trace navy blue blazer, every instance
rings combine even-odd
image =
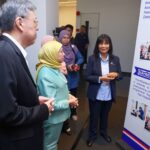
[[[95,58],[95,56],[93,55],[89,57],[86,69],[85,77],[86,79],[89,83],[87,92],[87,96],[89,99],[90,100],[96,100],[96,98],[99,88],[101,84],[102,83],[98,83],[99,77],[102,76],[100,58]],[[112,100],[115,101],[116,93],[116,80],[118,80],[122,78],[121,72],[121,68],[119,59],[118,57],[113,55],[113,56],[110,57],[109,62],[109,72],[115,72],[119,73],[119,75],[117,79],[110,81],[111,92],[112,96]]]

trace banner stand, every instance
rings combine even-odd
[[[128,100],[125,118],[124,127],[122,133],[122,140],[136,150],[150,150],[150,36],[149,32],[150,24],[150,0],[141,0],[141,4],[140,11],[138,27],[136,40],[134,57],[132,70]]]

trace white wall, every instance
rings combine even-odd
[[[74,28],[73,37],[75,35],[76,27],[76,6],[60,6],[59,9],[59,26],[63,26],[67,24],[70,24],[74,26]]]
[[[140,0],[78,0],[77,3],[77,10],[81,12],[82,13],[96,12],[100,13],[99,30],[99,35],[103,33],[107,33],[111,36],[114,48],[114,54],[120,57],[121,64],[123,73],[124,72],[131,72],[135,45],[137,29],[139,13],[140,9]]]
[[[58,0],[48,0],[44,1],[30,0],[36,5],[37,9],[37,14],[36,12],[38,19],[39,23],[38,24],[39,30],[37,34],[37,38],[35,43],[27,49],[27,54],[28,52],[27,59],[29,64],[29,68],[34,79],[35,79],[36,74],[36,70],[35,67],[38,61],[38,52],[40,48],[41,43],[41,39],[42,39],[44,35],[48,34],[52,34],[52,30],[57,26],[58,26]]]
[[[59,1],[60,0],[46,0],[46,22],[47,30],[46,28],[47,33],[52,34],[52,32],[55,28],[56,27],[58,26],[59,18],[58,20],[59,16],[59,3],[58,5]]]

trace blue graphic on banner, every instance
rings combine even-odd
[[[135,71],[134,75],[136,75],[143,78],[150,80],[150,71],[142,68],[136,67],[135,66]]]

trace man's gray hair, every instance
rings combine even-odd
[[[29,11],[35,11],[36,9],[35,5],[33,5],[30,1],[26,0],[8,0],[1,6],[0,11],[0,27],[2,31],[12,31],[13,27],[16,17],[27,17]]]

